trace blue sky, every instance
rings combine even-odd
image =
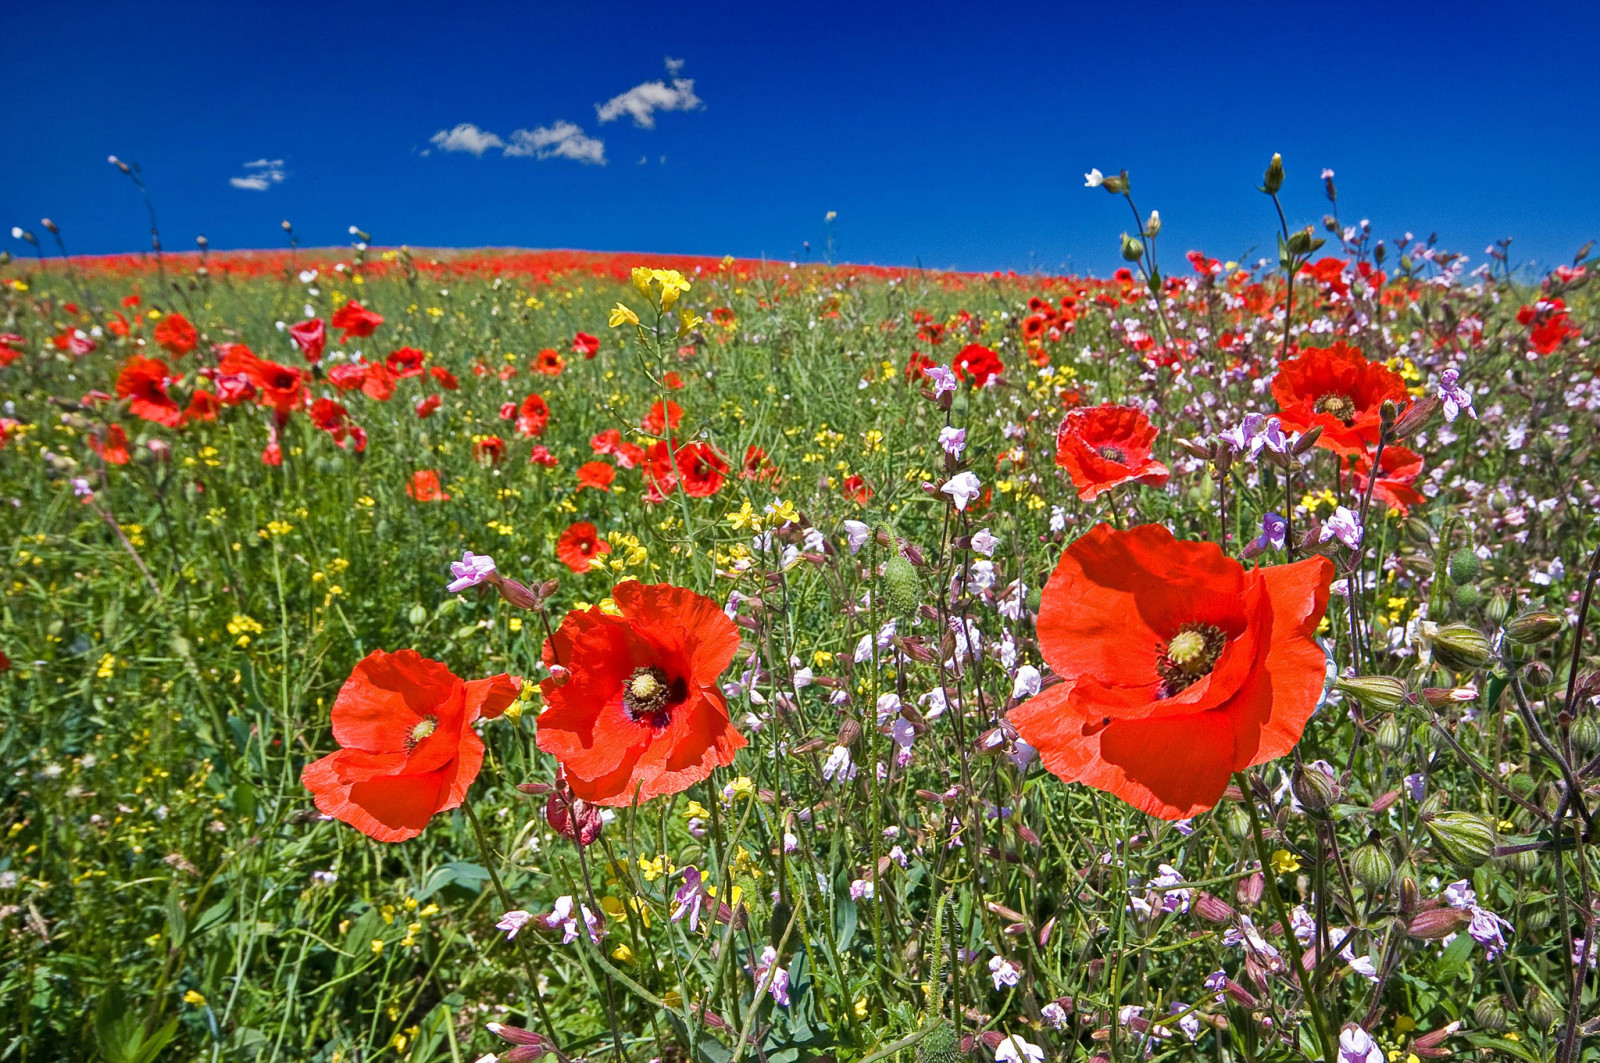
[[[1479,262],[1489,241],[1510,234],[1514,259],[1558,263],[1600,232],[1600,114],[1587,87],[1600,33],[1600,5],[1577,2],[1501,4],[1272,3],[913,4],[496,4],[91,3],[6,4],[8,102],[0,114],[0,232],[53,217],[75,252],[113,252],[147,247],[147,224],[134,188],[104,160],[109,153],[140,163],[155,199],[167,247],[188,249],[200,232],[217,248],[279,247],[285,217],[307,245],[344,243],[356,223],[383,245],[563,247],[789,258],[824,247],[824,213],[837,210],[837,258],[853,261],[977,269],[1112,270],[1129,215],[1107,194],[1083,188],[1084,170],[1129,168],[1140,209],[1162,211],[1165,264],[1176,269],[1190,247],[1224,259],[1270,252],[1275,216],[1254,186],[1273,150],[1285,155],[1290,224],[1321,219],[1321,168],[1336,170],[1343,219],[1371,218],[1380,236],[1430,233]],[[430,140],[469,122],[448,147]]]

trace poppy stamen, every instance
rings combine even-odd
[[[1350,395],[1339,393],[1328,393],[1317,398],[1313,405],[1313,410],[1318,413],[1327,413],[1347,425],[1353,422],[1357,412],[1356,403]]]
[[[638,667],[624,684],[623,704],[631,719],[636,722],[647,721],[657,727],[664,727],[668,721],[667,707],[672,693],[670,679],[659,666]]]
[[[1120,464],[1127,464],[1127,457],[1122,449],[1115,446],[1106,445],[1099,448],[1097,452],[1099,456],[1107,460]]]
[[[1163,680],[1162,697],[1172,697],[1211,672],[1226,645],[1227,637],[1221,629],[1211,624],[1198,623],[1184,626],[1169,642],[1157,666],[1158,673]]]
[[[417,723],[407,734],[405,740],[405,751],[409,756],[420,743],[435,732],[439,721],[437,716],[430,714]]]

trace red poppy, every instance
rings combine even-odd
[[[1410,507],[1424,502],[1425,498],[1414,486],[1423,469],[1423,457],[1405,447],[1391,445],[1384,448],[1379,465],[1379,474],[1372,486],[1373,495],[1384,502],[1392,510],[1404,516],[1409,512]],[[1372,469],[1370,456],[1364,454],[1355,465],[1354,476],[1357,493],[1365,494]]]
[[[547,348],[539,351],[536,357],[533,368],[536,373],[552,376],[558,376],[564,368],[564,360],[558,352],[553,349]]]
[[[874,496],[874,491],[859,474],[852,474],[843,481],[842,492],[846,498],[860,505],[864,505]]]
[[[415,411],[419,419],[427,419],[442,406],[442,397],[436,393],[427,396],[416,404]]]
[[[596,526],[587,522],[577,522],[569,526],[558,539],[556,549],[558,559],[576,573],[587,573],[591,568],[593,558],[602,557],[612,551],[609,543],[599,537]]]
[[[920,380],[924,377],[926,369],[934,367],[938,364],[934,359],[919,351],[912,351],[905,368],[905,376],[908,382],[915,382]]]
[[[175,427],[182,421],[183,413],[177,402],[168,395],[166,388],[169,372],[167,365],[161,360],[133,356],[123,365],[116,383],[117,397],[130,399],[129,412],[140,418],[169,427]]]
[[[388,401],[392,396],[396,386],[396,378],[383,363],[364,363],[361,389],[366,396],[377,401]]]
[[[691,497],[708,497],[716,493],[722,486],[729,468],[728,462],[710,445],[702,442],[693,442],[679,447],[676,451],[676,468],[685,493]]]
[[[549,468],[554,468],[559,464],[558,459],[545,445],[535,444],[531,449],[529,462]]]
[[[406,345],[389,353],[385,361],[388,370],[398,378],[403,379],[422,375],[425,355],[423,351]]]
[[[663,375],[662,382],[669,390],[681,390],[684,386],[684,382],[680,374],[675,371],[668,371]]]
[[[595,358],[600,346],[600,340],[595,336],[581,331],[575,334],[572,346],[573,353],[581,354],[587,359]]]
[[[308,363],[318,363],[326,347],[327,336],[325,324],[321,318],[312,318],[307,320],[303,320],[288,328],[287,333],[302,353]]]
[[[88,441],[92,450],[109,464],[124,465],[130,461],[130,454],[127,448],[128,441],[125,430],[119,425],[110,425],[104,431],[91,433]]]
[[[582,464],[576,471],[578,490],[590,488],[609,493],[611,483],[615,478],[615,469],[609,464],[599,461],[593,461]]]
[[[497,436],[487,436],[476,439],[473,445],[473,454],[475,459],[482,463],[498,465],[505,458],[507,448],[505,441]]]
[[[644,432],[651,435],[662,436],[669,430],[676,430],[681,423],[684,412],[678,404],[670,400],[657,400],[652,406],[642,425]]]
[[[1369,362],[1359,350],[1341,341],[1328,348],[1311,348],[1281,363],[1270,389],[1281,410],[1280,420],[1284,430],[1304,432],[1317,425],[1323,429],[1316,445],[1344,455],[1361,455],[1378,441],[1383,402],[1392,400],[1401,412],[1409,402],[1405,382],[1399,375],[1380,363]]]
[[[198,340],[197,329],[180,313],[169,313],[158,322],[152,333],[155,342],[174,357],[181,357],[193,350]]]
[[[591,448],[596,455],[612,455],[616,457],[618,466],[625,469],[635,468],[644,458],[644,449],[636,444],[623,441],[619,429],[607,429],[591,437]]]
[[[1104,405],[1069,410],[1057,434],[1056,464],[1068,470],[1082,500],[1091,500],[1103,492],[1124,483],[1134,482],[1159,487],[1168,481],[1170,474],[1165,466],[1152,458],[1152,446],[1159,432],[1142,411],[1131,407]]]
[[[682,588],[629,581],[616,586],[611,595],[622,615],[613,617],[597,608],[571,611],[543,648],[545,665],[561,664],[568,673],[564,684],[551,677],[540,684],[546,707],[537,722],[538,749],[557,757],[576,796],[601,805],[624,806],[681,791],[709,776],[715,767],[729,765],[747,740],[732,725],[718,680],[740,647],[740,634],[715,601]]]
[[[452,372],[440,366],[429,367],[429,374],[444,390],[455,391],[459,389],[459,380]]]
[[[1052,671],[1063,679],[1011,711],[1007,717],[1055,775],[1107,791],[1146,812],[1169,820],[1188,817],[1216,805],[1232,773],[1286,754],[1297,742],[1324,688],[1326,656],[1313,637],[1326,606],[1334,567],[1325,557],[1248,571],[1213,543],[1180,542],[1158,524],[1117,531],[1102,523],[1066,548],[1043,593],[1038,625],[1039,648]]]
[[[995,351],[975,343],[963,347],[952,363],[952,367],[958,375],[964,379],[970,378],[974,386],[983,387],[996,377],[1004,367]]]
[[[310,408],[310,418],[316,427],[329,433],[337,445],[344,447],[350,442],[354,442],[356,453],[364,452],[367,441],[366,432],[352,421],[346,408],[334,400],[323,398],[315,401]]]
[[[333,735],[342,748],[304,767],[301,782],[313,793],[319,811],[350,824],[376,840],[394,842],[418,836],[436,813],[459,807],[481,767],[485,748],[472,726],[477,720],[498,717],[520,694],[521,681],[503,673],[486,679],[463,681],[444,664],[405,649],[392,654],[377,649],[357,664],[338,694],[331,711]]]
[[[183,412],[182,417],[185,422],[202,421],[216,421],[221,405],[217,395],[212,392],[200,389],[191,392],[190,402]]]
[[[538,393],[532,393],[525,398],[518,409],[515,429],[519,436],[531,438],[542,436],[546,430],[551,416],[549,406]]]
[[[349,301],[337,309],[330,320],[331,327],[343,330],[339,343],[344,344],[352,337],[358,338],[371,336],[384,319],[381,315],[362,307],[358,302]]]
[[[0,368],[10,365],[23,355],[23,350],[19,345],[25,342],[23,336],[13,333],[0,333]]]
[[[296,408],[303,405],[305,397],[304,376],[300,370],[259,358],[243,344],[231,344],[218,366],[223,373],[245,377],[260,390],[262,402],[273,407],[280,423]]]
[[[434,470],[417,470],[406,487],[406,494],[417,502],[449,501],[451,496],[442,489],[438,473]]]

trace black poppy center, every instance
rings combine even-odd
[[[1213,624],[1195,623],[1183,627],[1169,641],[1157,665],[1157,670],[1163,681],[1161,697],[1172,697],[1210,673],[1226,645],[1227,638],[1222,629]]]

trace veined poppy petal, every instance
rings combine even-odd
[[[342,747],[377,752],[404,751],[415,730],[428,716],[435,716],[435,727],[451,731],[458,727],[460,708],[460,682],[442,662],[426,659],[408,648],[392,654],[377,649],[358,662],[337,696],[332,711],[333,735]]]

